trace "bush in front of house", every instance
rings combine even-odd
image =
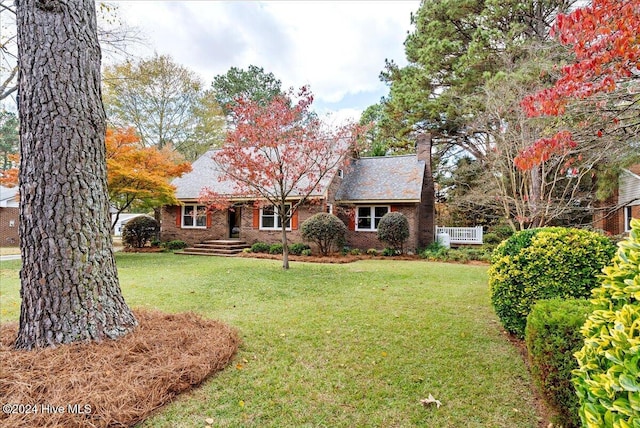
[[[605,237],[594,232],[572,228],[550,227],[517,232],[498,246],[493,253],[489,270],[489,282],[492,304],[505,329],[519,338],[523,338],[527,317],[533,304],[540,299],[561,298],[589,298],[592,289],[599,285],[597,277],[604,266],[608,265],[615,251],[615,246]]]
[[[400,251],[393,248],[392,248],[387,247],[382,250],[381,255],[386,257],[390,257],[395,256],[401,254]]]
[[[282,254],[283,252],[283,244],[281,243],[275,243],[270,245],[268,252],[273,255]]]
[[[618,244],[619,249],[610,266],[605,268],[601,277],[601,286],[593,290],[592,312],[582,329],[585,345],[575,354],[579,367],[574,372],[574,383],[580,402],[579,413],[583,426],[590,426],[636,427],[640,425],[640,220],[634,219],[631,223],[632,229],[628,238]]]
[[[306,250],[310,250],[310,246],[308,244],[300,243],[294,243],[289,246],[289,254],[296,255],[302,255],[303,251]]]
[[[421,253],[420,251],[420,257],[424,258],[431,261],[446,261],[449,249],[448,249],[437,241],[434,241],[426,247]]]
[[[527,319],[525,334],[525,339],[532,376],[536,385],[548,404],[556,413],[555,424],[568,428],[580,428],[580,419],[578,413],[579,401],[572,383],[572,371],[578,368],[578,364],[573,354],[582,348],[584,340],[580,330],[592,310],[590,302],[583,299],[557,299],[541,300],[534,305]]]
[[[405,215],[399,212],[389,212],[380,219],[378,226],[377,235],[378,240],[384,243],[389,247],[402,253],[403,251],[404,243],[409,239],[409,222]]]
[[[166,242],[165,242],[160,245],[167,250],[173,251],[177,250],[180,250],[185,248],[189,245],[184,241],[180,240],[174,240]]]
[[[125,247],[141,248],[145,246],[155,238],[158,230],[158,223],[155,219],[148,216],[140,216],[130,219],[124,226],[122,232],[122,242]]]
[[[334,247],[338,248],[342,247],[346,239],[347,228],[343,222],[335,215],[323,212],[314,215],[302,223],[301,230],[303,239],[307,241],[314,242],[318,247],[322,255],[328,255]]]
[[[270,245],[266,243],[262,242],[257,242],[251,245],[251,252],[254,253],[268,253],[270,248]]]

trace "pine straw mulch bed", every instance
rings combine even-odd
[[[36,412],[27,414],[6,414],[6,408],[0,415],[0,426],[27,427],[127,427],[143,420],[158,408],[172,400],[175,396],[200,384],[211,375],[225,368],[236,353],[240,340],[237,331],[219,321],[204,319],[194,313],[174,314],[136,310],[135,314],[140,324],[136,330],[119,340],[68,345],[26,352],[11,349],[17,334],[17,323],[0,325],[0,404],[15,403],[32,407],[8,409]]]

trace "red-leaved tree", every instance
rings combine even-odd
[[[210,188],[203,189],[200,199],[211,208],[221,209],[229,207],[234,197],[252,198],[260,205],[272,205],[278,217],[278,225],[281,229],[283,250],[283,269],[288,269],[287,225],[298,208],[327,185],[337,170],[358,135],[359,128],[353,124],[329,130],[310,109],[314,97],[307,87],[302,87],[296,97],[292,90],[275,97],[266,106],[249,99],[238,99],[231,111],[236,121],[234,129],[228,133],[225,145],[212,157],[221,172],[220,180],[236,183],[233,194],[222,194]]]
[[[566,15],[559,15],[553,29],[556,36],[562,44],[570,46],[575,57],[575,62],[563,67],[559,78],[552,87],[526,97],[521,104],[530,117],[545,115],[556,116],[571,116],[572,130],[563,130],[548,138],[542,138],[520,154],[516,160],[517,167],[528,169],[547,160],[553,155],[575,147],[585,138],[619,138],[623,135],[635,134],[640,123],[638,119],[638,105],[640,89],[640,41],[638,34],[640,23],[640,0],[593,0],[590,5],[576,10]]]

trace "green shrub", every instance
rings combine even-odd
[[[295,243],[289,246],[289,253],[295,255],[302,255],[303,250],[310,250],[310,246],[308,244],[300,243]]]
[[[281,243],[276,243],[271,245],[270,244],[269,251],[268,249],[269,254],[282,254],[283,252],[283,244]]]
[[[632,228],[629,238],[619,243],[619,249],[611,264],[603,270],[601,286],[593,290],[593,311],[582,329],[582,333],[585,339],[583,348],[575,354],[579,367],[574,372],[574,384],[580,400],[579,413],[583,426],[594,427],[640,427],[640,220],[634,219],[631,223]]]
[[[361,250],[357,248],[355,248],[350,250],[349,254],[352,255],[356,256],[361,255]]]
[[[527,319],[525,337],[532,376],[536,385],[549,405],[556,413],[555,423],[566,428],[580,427],[580,419],[578,415],[579,401],[571,381],[572,373],[578,366],[573,354],[583,346],[584,342],[580,330],[591,311],[591,306],[587,300],[579,299],[553,299],[538,301],[533,307]]]
[[[378,250],[373,248],[370,248],[366,250],[366,253],[367,255],[376,256],[378,255]]]
[[[124,226],[122,232],[122,239],[123,245],[127,247],[142,248],[153,239],[154,239],[158,231],[158,223],[154,218],[147,216],[139,216],[131,219]]]
[[[499,245],[493,253],[489,270],[489,282],[492,304],[505,329],[523,339],[527,315],[531,307],[537,300],[557,297],[587,299],[598,283],[597,276],[603,267],[608,264],[616,249],[606,237],[593,232],[571,228],[551,227],[518,232]]]
[[[447,252],[447,258],[448,260],[462,263],[467,263],[471,259],[470,258],[467,251],[462,249],[452,249]]]
[[[168,250],[174,251],[175,250],[180,250],[185,248],[189,245],[184,241],[180,240],[173,240],[166,242],[162,243],[162,247]]]
[[[395,256],[401,254],[399,250],[392,248],[386,247],[388,248],[384,248],[381,254],[384,256],[388,257]]]
[[[399,212],[389,212],[382,217],[378,225],[377,238],[391,248],[402,253],[403,251],[404,244],[409,237],[409,223],[405,215]]]
[[[420,256],[428,260],[432,260],[444,261],[448,260],[448,255],[449,249],[448,249],[437,241],[433,241],[432,243],[427,246],[425,250],[420,253]]]
[[[251,247],[251,252],[256,253],[268,253],[270,248],[270,245],[266,243],[262,242],[255,242]]]
[[[311,256],[312,254],[312,253],[311,249],[307,249],[303,250],[301,255],[306,256]]]
[[[502,238],[500,238],[497,234],[492,232],[493,233],[490,233],[484,234],[483,239],[483,243],[486,244],[493,245],[497,245],[501,243],[502,242]]]
[[[334,246],[341,247],[344,243],[346,239],[347,227],[337,216],[327,213],[322,212],[314,215],[302,223],[301,230],[303,239],[307,241],[314,242],[318,247],[322,255],[328,255]]]
[[[514,231],[512,227],[506,223],[500,223],[489,228],[488,233],[494,233],[498,236],[501,241],[507,239],[513,235]]]

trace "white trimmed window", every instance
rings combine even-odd
[[[356,231],[376,231],[381,218],[390,211],[390,206],[358,206],[356,213]]]
[[[629,232],[631,230],[632,210],[632,206],[625,206],[624,209],[624,218],[625,232]]]
[[[182,228],[206,228],[206,216],[207,218],[206,207],[203,205],[197,205],[184,205],[182,208]]]
[[[326,204],[326,213],[333,214],[333,204]]]
[[[279,211],[277,207],[273,205],[269,206],[265,206],[260,209],[260,224],[259,226],[260,230],[281,230],[282,226],[281,220],[279,215]],[[286,229],[291,231],[291,219],[289,218],[286,224]],[[288,204],[285,206],[287,214],[290,211],[291,205]]]

